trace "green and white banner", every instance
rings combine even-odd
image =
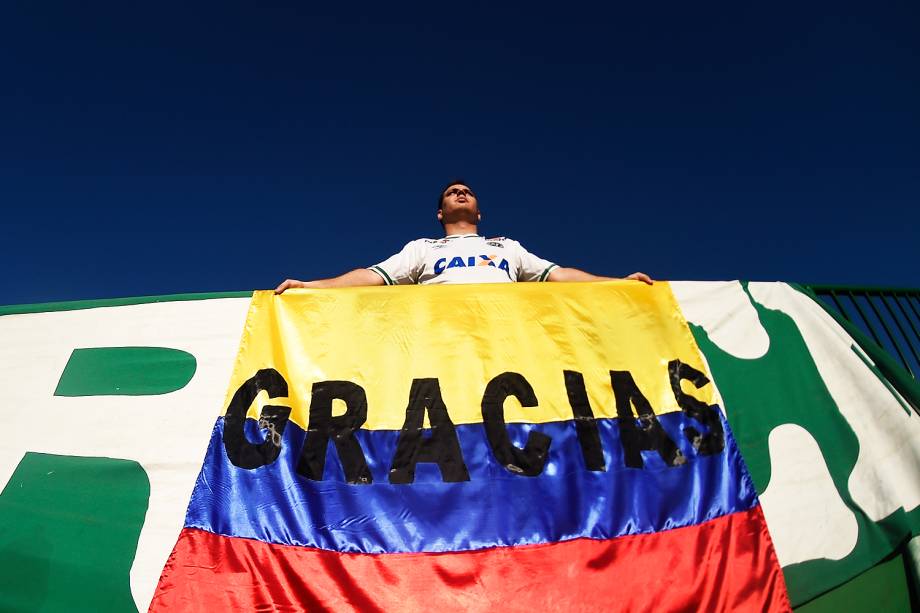
[[[162,570],[182,528],[191,493],[218,413],[222,410],[250,302],[249,296],[227,294],[0,307],[0,490],[0,611],[128,611],[148,609]],[[891,562],[920,531],[920,417],[875,368],[873,361],[818,303],[795,287],[782,283],[672,282],[670,288],[707,363],[733,433],[756,487],[793,606],[832,597],[846,584],[867,595],[882,586],[892,606],[909,606],[904,568]]]
[[[675,283],[671,284],[722,396],[729,421],[757,488],[794,606],[842,584],[889,556],[901,543],[920,532],[920,418],[894,390],[850,336],[811,298],[786,283]]]

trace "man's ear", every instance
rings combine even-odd
[[[438,221],[443,223],[443,216],[442,209],[438,209],[437,216]]]

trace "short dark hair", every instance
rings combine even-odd
[[[470,185],[466,181],[461,178],[458,178],[451,181],[444,186],[440,191],[438,197],[438,201],[437,210],[441,210],[443,201],[444,193],[451,187],[455,185],[461,184],[466,186]]]

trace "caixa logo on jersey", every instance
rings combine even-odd
[[[447,257],[438,259],[435,263],[434,268],[435,275],[441,275],[446,269],[458,267],[491,266],[504,270],[510,276],[509,262],[503,258],[496,264],[498,256],[494,255],[479,255],[477,256],[469,256],[465,259],[459,256],[455,256],[449,260]]]

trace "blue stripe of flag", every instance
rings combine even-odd
[[[284,430],[281,455],[273,464],[250,471],[230,464],[222,443],[223,419],[219,417],[187,512],[186,526],[223,535],[250,538],[266,542],[357,553],[444,552],[557,542],[583,537],[605,539],[683,527],[753,507],[758,502],[755,491],[724,416],[725,449],[717,455],[699,456],[682,433],[685,425],[700,426],[680,412],[659,415],[660,423],[689,460],[683,466],[667,467],[654,452],[644,452],[645,468],[626,468],[616,419],[597,419],[605,454],[606,472],[593,472],[586,469],[573,420],[540,424],[508,424],[513,443],[523,448],[528,432],[535,429],[551,437],[550,457],[542,474],[534,478],[511,474],[494,459],[481,423],[456,426],[462,450],[471,477],[469,482],[444,483],[435,464],[418,464],[414,484],[396,486],[386,481],[400,432],[388,430],[360,430],[357,434],[374,479],[371,485],[346,484],[333,445],[329,445],[324,481],[311,481],[294,470],[307,433],[292,422]],[[261,440],[255,421],[247,422],[248,439]]]

